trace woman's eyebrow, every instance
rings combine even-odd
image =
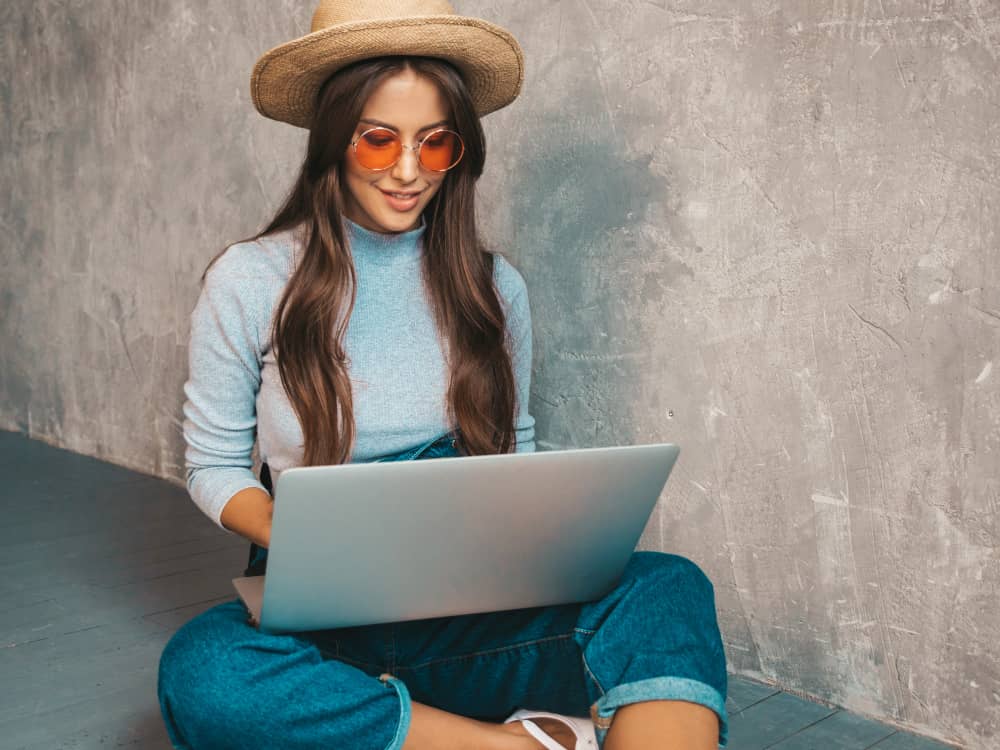
[[[399,129],[395,126],[370,118],[361,118],[359,122],[386,128],[398,132]],[[417,131],[418,133],[435,128],[448,125],[448,120],[444,120],[422,127]]]

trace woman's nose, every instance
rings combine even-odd
[[[412,182],[419,176],[419,164],[417,151],[413,149],[404,148],[400,158],[394,166],[392,172],[392,176],[401,182]]]

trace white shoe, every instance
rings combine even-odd
[[[557,720],[569,726],[576,737],[576,743],[573,750],[597,750],[598,746],[594,726],[590,718],[573,717],[542,711],[535,711],[520,709],[507,718],[504,723],[521,721],[528,733],[542,744],[548,750],[565,750],[565,748],[546,733],[536,724],[529,719],[533,718],[549,718]]]

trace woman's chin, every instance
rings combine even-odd
[[[416,228],[419,224],[420,212],[415,210],[407,213],[397,213],[388,216],[382,215],[375,217],[378,227],[377,231],[384,233],[400,233],[409,231]]]

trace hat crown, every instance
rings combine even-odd
[[[311,32],[315,32],[341,24],[391,18],[437,15],[454,15],[455,11],[447,0],[321,0],[312,18]]]

